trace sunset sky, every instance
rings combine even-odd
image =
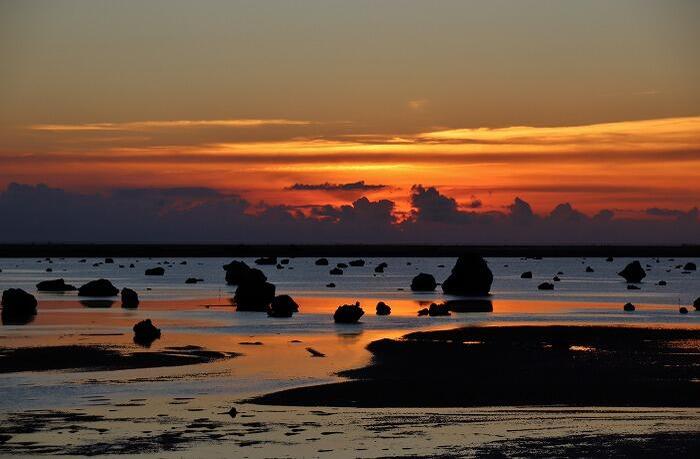
[[[106,194],[125,189],[205,188],[247,200],[252,207],[284,205],[308,214],[316,206],[349,204],[363,196],[373,201],[392,200],[399,221],[412,211],[411,190],[414,185],[430,186],[455,199],[459,209],[477,212],[505,211],[517,196],[529,203],[538,215],[566,202],[591,217],[603,208],[630,218],[657,218],[648,208],[687,211],[700,203],[700,1],[629,1],[308,1],[14,1],[1,0],[0,9],[0,191],[11,183],[42,184],[73,193]]]

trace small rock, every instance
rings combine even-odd
[[[328,259],[324,258],[320,258],[315,261],[315,265],[320,266],[327,266],[329,263]]]
[[[540,290],[554,290],[554,284],[548,282],[544,282],[540,284],[539,283],[538,288]]]
[[[447,316],[451,315],[447,304],[430,303],[431,304],[428,310],[428,315],[432,317],[433,316]]]
[[[65,283],[64,279],[60,279],[50,280],[43,281],[36,284],[37,291],[55,292],[59,292],[74,291],[78,289],[75,286]]]
[[[255,260],[255,264],[260,265],[276,265],[277,263],[277,257],[272,256],[274,257],[261,257]]]
[[[423,308],[419,310],[417,314],[419,315],[417,316],[425,316],[429,314],[429,309],[427,308]]]
[[[390,315],[391,311],[391,307],[384,302],[383,301],[379,301],[376,306],[376,315]]]
[[[530,271],[525,271],[527,272],[523,272],[520,277],[523,279],[530,279],[533,277],[533,273]]]
[[[592,267],[588,266],[587,268],[586,266],[585,272],[590,273],[594,272],[594,269]]]
[[[298,312],[299,308],[297,303],[293,300],[291,296],[284,294],[286,295],[279,295],[274,297],[267,312],[269,317],[292,317],[294,312]]]
[[[108,280],[104,279],[99,279],[88,282],[78,289],[78,295],[81,296],[106,297],[116,296],[120,291]]]
[[[150,319],[146,319],[134,325],[133,329],[134,333],[134,341],[138,344],[149,346],[152,342],[161,337],[161,330],[155,327],[152,323]]]
[[[334,321],[337,323],[356,323],[364,314],[364,312],[360,305],[359,301],[354,304],[355,305],[345,304],[338,307],[334,314]]]
[[[121,291],[121,302],[123,308],[137,308],[139,304],[139,300],[137,292],[129,288],[123,288]]]
[[[437,285],[434,277],[430,274],[421,272],[412,279],[411,286],[411,291],[434,291]]]
[[[697,270],[697,267],[695,263],[689,262],[683,266],[683,270],[688,271],[693,271]]]
[[[146,269],[145,271],[145,275],[148,276],[162,276],[166,273],[163,267],[156,267],[154,268]]]
[[[680,306],[679,311],[682,314],[686,314],[688,313],[688,309],[685,307],[681,307]]]
[[[630,263],[621,271],[617,274],[623,277],[629,283],[639,283],[646,276],[646,272],[642,267],[639,261],[635,261]]]
[[[635,311],[636,308],[635,307],[633,304],[628,302],[629,303],[624,304],[623,309],[625,311]]]
[[[349,265],[353,267],[361,267],[365,265],[365,261],[361,259],[356,259],[358,260],[353,260],[349,262]]]
[[[336,284],[332,282],[325,285],[327,286],[325,287],[330,288],[335,288],[336,286]]]
[[[310,353],[312,357],[324,357],[327,356],[323,353],[318,351],[313,348],[307,346],[306,351]]]
[[[330,275],[343,275],[343,270],[337,267],[335,268],[334,268],[329,271]]]

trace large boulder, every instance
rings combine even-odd
[[[434,291],[437,285],[434,277],[430,274],[421,272],[412,279],[411,286],[411,291]]]
[[[451,274],[442,284],[443,292],[447,294],[471,296],[483,296],[488,295],[493,281],[493,275],[486,262],[481,256],[475,255],[467,255],[465,256],[460,256],[452,270]]]
[[[145,275],[148,276],[163,276],[165,273],[165,269],[162,267],[153,267],[155,268],[150,268],[145,270]]]
[[[299,308],[298,304],[293,300],[291,296],[287,295],[279,295],[274,297],[267,312],[269,317],[292,317],[294,312],[298,312]]]
[[[379,301],[376,306],[376,315],[390,315],[391,313],[391,307],[383,301]]]
[[[121,302],[123,308],[137,308],[139,304],[139,300],[137,292],[132,289],[128,288],[123,288],[121,291]]]
[[[99,279],[88,282],[78,289],[78,295],[81,296],[104,297],[116,296],[119,291],[109,280],[103,279]]]
[[[37,300],[33,295],[19,288],[11,288],[3,291],[0,303],[2,307],[2,321],[9,324],[16,323],[25,323],[31,318],[37,314]]]
[[[149,346],[152,342],[161,337],[161,330],[155,327],[152,323],[150,319],[146,319],[139,322],[133,326],[134,336],[134,342],[145,346]]]
[[[65,283],[64,279],[59,279],[42,281],[36,284],[37,291],[52,292],[57,292],[74,291],[78,289],[75,286]]]
[[[364,311],[361,307],[359,302],[357,302],[353,305],[347,304],[342,305],[338,307],[334,314],[334,321],[337,323],[356,323],[364,315]]]
[[[644,277],[646,277],[646,273],[639,261],[635,261],[628,264],[623,270],[617,274],[622,277],[629,283],[637,283],[641,282]]]
[[[692,262],[689,262],[684,265],[683,270],[689,271],[693,271],[697,270],[697,268],[696,264]]]
[[[223,267],[226,272],[226,283],[229,285],[238,285],[241,281],[247,272],[251,269],[245,262],[235,260],[230,263],[223,266]]]
[[[266,312],[275,295],[275,286],[267,281],[267,279],[263,272],[255,268],[251,268],[241,278],[235,293],[234,300],[238,311],[251,311]]]

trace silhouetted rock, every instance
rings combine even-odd
[[[200,278],[198,278],[190,277],[186,279],[185,283],[188,284],[195,284],[204,280]]]
[[[359,301],[354,304],[355,305],[345,304],[338,307],[334,314],[334,321],[337,323],[356,323],[364,314],[364,312],[360,305]]]
[[[139,304],[139,300],[137,292],[132,289],[128,288],[123,288],[121,291],[121,304],[123,308],[137,308]]]
[[[639,261],[635,261],[630,263],[621,271],[617,274],[623,277],[629,283],[639,283],[645,276],[646,278],[646,273],[642,267]]]
[[[2,307],[2,319],[3,323],[12,324],[22,324],[30,321],[33,316],[37,314],[37,300],[33,295],[19,288],[11,288],[3,291],[0,303]]]
[[[285,268],[284,267],[282,264],[277,264],[276,267],[276,269],[280,270]]]
[[[358,260],[353,260],[349,262],[349,265],[355,267],[361,267],[365,265],[365,261],[361,259],[356,259]]]
[[[628,302],[629,303],[624,304],[623,309],[625,311],[635,311],[636,308],[635,307],[633,304]]]
[[[615,259],[611,256],[610,256],[606,258],[606,262],[613,262],[614,260]]]
[[[688,262],[683,266],[683,270],[689,271],[693,271],[697,270],[697,268],[696,264],[692,262]]]
[[[148,276],[163,276],[165,273],[165,269],[162,267],[156,267],[154,268],[146,269],[145,271],[145,275]]]
[[[428,316],[447,316],[451,315],[449,310],[447,304],[431,303],[428,310]]]
[[[280,264],[284,265],[288,265],[290,262],[290,260],[286,258],[280,261]]]
[[[37,291],[52,292],[57,292],[74,291],[78,289],[75,286],[65,283],[64,279],[59,279],[42,281],[36,284]]]
[[[700,297],[699,297],[694,300],[693,305],[696,310],[700,310]]]
[[[493,312],[493,304],[491,300],[487,299],[461,299],[457,300],[451,300],[444,302],[450,311],[459,313],[482,312]]]
[[[627,289],[630,290],[640,290],[640,287],[637,286],[632,284],[628,284],[630,285],[627,285]]]
[[[421,308],[417,313],[418,316],[427,316],[429,313],[429,309],[427,308]]]
[[[412,279],[411,286],[411,291],[434,291],[437,285],[434,277],[430,274],[421,272]]]
[[[274,257],[261,257],[255,260],[255,264],[260,265],[276,265],[277,263],[277,257],[272,256]]]
[[[279,295],[274,297],[268,310],[268,316],[273,317],[292,317],[293,313],[298,311],[298,304],[293,300],[291,296],[284,294],[286,295]]]
[[[324,258],[320,258],[315,261],[315,265],[320,266],[327,266],[329,263],[328,259]]]
[[[323,353],[318,351],[313,348],[309,347],[306,347],[306,351],[310,353],[312,357],[324,357],[327,356]]]
[[[187,261],[182,261],[178,264],[183,265],[187,265]]]
[[[680,306],[679,311],[682,314],[686,314],[688,313],[688,309],[685,307],[681,307]]]
[[[540,284],[539,283],[538,288],[540,290],[554,290],[554,284],[548,282],[544,282]]]
[[[555,275],[552,280],[555,282],[558,282],[562,280],[557,276]]]
[[[51,268],[46,268],[45,271],[48,272],[53,272],[53,269]]]
[[[533,277],[533,273],[530,271],[525,271],[527,272],[523,272],[520,277],[523,279],[530,279]]]
[[[660,280],[657,284],[657,285],[662,286],[666,286],[667,284],[667,282],[663,280]]]
[[[385,268],[389,267],[387,266],[389,265],[385,262],[383,262],[381,263],[375,267],[374,272],[377,273],[383,273]]]
[[[238,285],[244,277],[247,272],[251,269],[245,262],[235,260],[230,263],[223,266],[223,267],[226,272],[226,283],[229,285]]]
[[[161,330],[155,327],[152,323],[150,319],[146,319],[141,321],[134,325],[133,329],[134,333],[134,341],[138,344],[146,346],[150,346],[152,342],[161,337]]]
[[[250,268],[243,276],[239,283],[235,293],[234,299],[238,311],[253,311],[266,312],[275,295],[275,286],[267,281],[267,279],[263,272],[258,269]]]
[[[336,286],[336,284],[331,282],[331,283],[326,284],[326,287],[329,288],[335,288]]]
[[[328,272],[332,275],[341,275],[343,274],[343,270],[337,267],[332,269]]]
[[[111,258],[105,258],[104,263],[107,264],[113,264],[114,262],[115,261]]]
[[[451,274],[442,284],[442,291],[447,294],[470,296],[475,295],[481,296],[488,295],[493,281],[493,275],[486,262],[481,256],[475,255],[467,255],[465,256],[460,256],[452,270]]]
[[[390,315],[391,311],[391,307],[384,302],[382,301],[381,301],[377,303],[376,308],[376,315]]]
[[[348,268],[348,264],[340,262],[336,264],[336,267],[343,269]]]
[[[135,268],[135,266],[132,262],[129,266],[129,268]]]
[[[116,296],[119,291],[109,280],[103,279],[99,279],[88,282],[78,289],[78,295],[81,296],[106,297]]]
[[[587,268],[586,266],[585,272],[590,273],[594,272],[594,269],[592,267],[588,266]]]

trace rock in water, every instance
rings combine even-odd
[[[623,310],[626,311],[635,311],[636,308],[635,307],[633,304],[628,302],[623,306]]]
[[[271,303],[270,307],[267,312],[269,317],[292,317],[294,312],[298,312],[299,308],[297,303],[293,300],[291,296],[287,295],[280,295],[274,297]]]
[[[611,256],[610,256],[606,258],[606,262],[613,262],[614,260],[615,259]]]
[[[411,286],[411,291],[434,291],[437,285],[434,277],[430,274],[421,272],[412,279]]]
[[[594,269],[592,267],[588,266],[587,268],[586,266],[585,272],[590,273],[594,272]]]
[[[554,290],[554,284],[548,282],[544,282],[540,284],[539,283],[538,288],[540,290]]]
[[[139,304],[139,300],[137,292],[129,288],[123,288],[121,291],[121,302],[123,308],[137,308]]]
[[[78,289],[74,286],[65,283],[64,279],[60,279],[50,280],[43,281],[36,284],[37,291],[56,292],[74,291]]]
[[[493,281],[493,275],[486,262],[481,256],[475,255],[468,255],[464,256],[460,256],[452,270],[451,274],[442,284],[442,291],[447,294],[471,296],[483,296],[488,295]]]
[[[154,268],[146,269],[145,271],[145,275],[148,276],[162,276],[166,273],[163,267],[156,267]]]
[[[277,263],[277,257],[272,256],[274,257],[261,257],[255,260],[255,264],[262,265],[276,265]]]
[[[267,281],[267,279],[263,272],[258,269],[250,268],[244,275],[239,283],[235,293],[234,300],[238,311],[251,311],[266,312],[275,295],[275,286]]]
[[[451,315],[447,304],[443,304],[431,303],[428,310],[428,316],[447,316]]]
[[[328,259],[324,258],[320,258],[315,261],[315,265],[320,266],[327,266],[329,263]]]
[[[116,296],[119,292],[117,288],[113,286],[109,280],[103,279],[97,279],[89,282],[85,284],[78,289],[78,295],[81,296],[106,297]]]
[[[244,277],[247,272],[251,269],[245,262],[235,260],[230,263],[223,266],[223,267],[226,272],[226,283],[229,285],[238,285]]]
[[[364,312],[360,305],[359,301],[354,304],[355,305],[345,304],[338,307],[334,314],[334,321],[337,323],[356,323],[364,314]]]
[[[684,265],[683,270],[689,271],[693,271],[697,270],[697,267],[695,263],[689,262]]]
[[[361,259],[356,259],[358,260],[353,260],[349,262],[349,265],[353,267],[362,267],[365,265],[365,261]]]
[[[15,288],[11,288],[3,291],[0,303],[2,307],[2,321],[10,323],[15,321],[24,322],[24,318],[28,319],[37,314],[37,300],[33,295],[21,289]]]
[[[694,300],[693,305],[695,309],[700,311],[700,297],[699,297]]]
[[[530,271],[526,271],[528,272],[523,272],[520,277],[523,279],[530,279],[533,277],[533,273]]]
[[[646,273],[642,267],[639,261],[635,261],[628,264],[623,270],[617,274],[622,277],[629,283],[639,283],[645,276],[646,278]]]
[[[688,314],[688,309],[685,307],[680,307],[679,310],[680,314]]]
[[[391,311],[391,307],[384,302],[382,301],[381,301],[377,303],[376,308],[376,315],[390,315]]]
[[[134,333],[134,342],[145,346],[149,346],[152,342],[161,337],[161,331],[153,325],[150,319],[146,319],[134,325],[133,329]]]
[[[429,309],[427,308],[421,308],[417,313],[418,316],[425,316],[429,314]]]
[[[337,267],[332,269],[329,272],[330,275],[343,275],[343,270]]]
[[[381,263],[375,267],[374,272],[377,273],[383,273],[384,271],[388,266],[389,265],[385,262],[383,262]]]

